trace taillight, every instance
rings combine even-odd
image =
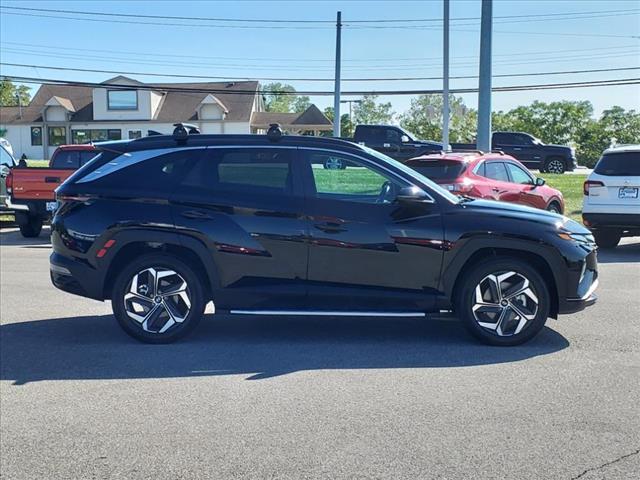
[[[458,179],[451,184],[446,185],[446,188],[450,191],[454,193],[460,193],[465,194],[471,192],[473,188],[473,183],[470,179],[466,178]]]
[[[591,187],[604,187],[604,183],[600,181],[599,181],[588,180],[584,182],[583,187],[583,192],[585,196],[589,196],[589,191]]]
[[[6,178],[5,182],[7,193],[10,194],[12,193],[13,181],[13,179],[12,172],[10,171]]]

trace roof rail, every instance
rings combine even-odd
[[[455,148],[449,151],[442,151],[445,153],[476,153],[481,155],[485,154],[485,152],[481,150],[477,149],[459,149]]]

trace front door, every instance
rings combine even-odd
[[[405,312],[429,310],[434,304],[442,260],[443,228],[438,204],[400,205],[395,199],[400,188],[409,185],[406,181],[362,158],[319,150],[304,150],[305,210],[310,220],[308,278],[310,308],[318,310],[360,311],[394,311]],[[344,169],[324,169],[328,157],[343,157]]]

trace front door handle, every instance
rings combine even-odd
[[[190,211],[185,211],[181,213],[181,216],[191,219],[212,219],[212,216],[208,213],[196,210],[188,210]]]
[[[498,188],[494,188],[496,187],[492,188],[492,191],[498,193],[496,192],[500,192],[500,189]]]

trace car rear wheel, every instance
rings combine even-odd
[[[544,171],[553,174],[560,174],[564,173],[566,169],[564,161],[560,158],[554,157],[556,158],[551,158],[547,160],[544,167]]]
[[[205,304],[202,288],[202,282],[193,268],[173,256],[162,254],[150,254],[142,257],[123,269],[117,277],[114,285],[112,297],[112,308],[117,321],[127,334],[140,341],[147,343],[170,343],[182,337],[194,329],[203,316]]]
[[[526,263],[515,258],[503,257],[493,257],[479,263],[465,274],[454,303],[456,314],[470,333],[482,342],[493,345],[506,346],[518,345],[528,341],[540,332],[548,317],[551,305],[549,291],[543,278],[537,271]]]
[[[34,238],[39,236],[41,232],[43,224],[42,218],[35,216],[31,216],[26,223],[19,226],[22,236],[26,238]]]
[[[617,230],[599,230],[593,232],[595,241],[597,245],[601,248],[615,248],[618,244],[621,238],[621,232]]]

